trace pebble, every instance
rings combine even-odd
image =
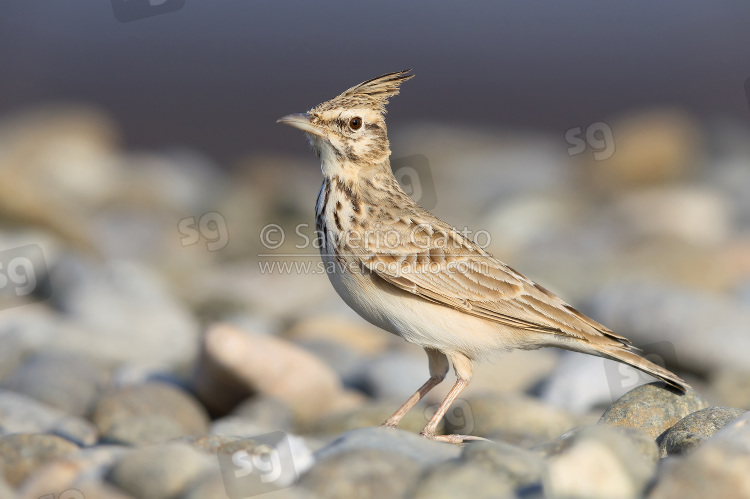
[[[346,432],[328,445],[315,453],[316,460],[320,461],[348,451],[367,449],[400,454],[408,458],[413,462],[425,467],[450,459],[457,458],[461,452],[461,448],[455,445],[429,440],[417,434],[395,428],[362,428]]]
[[[60,457],[35,471],[26,481],[20,491],[22,497],[41,497],[53,491],[58,491],[59,495],[66,490],[80,490],[86,498],[101,496],[105,487],[104,480],[106,474],[111,468],[127,451],[123,446],[99,445],[98,446],[81,449],[71,454]],[[73,496],[69,499],[80,499]]]
[[[363,368],[361,375],[361,385],[366,393],[376,399],[406,400],[421,386],[428,380],[429,374],[426,355],[422,352],[403,352],[395,351],[376,357],[367,362]]]
[[[692,389],[685,394],[680,393],[673,389],[667,388],[660,382],[640,386],[625,394],[607,409],[598,423],[612,426],[627,427],[643,430],[655,439],[666,430],[676,424],[679,420],[696,411],[706,408],[708,404],[705,399]]]
[[[425,475],[415,489],[414,498],[444,498],[467,497],[489,498],[500,497],[516,497],[516,493],[524,492],[528,494],[532,489],[540,489],[542,478],[546,470],[546,464],[543,459],[529,451],[501,442],[470,441],[465,444],[459,460],[449,460],[435,466]]]
[[[208,417],[204,408],[188,394],[174,386],[161,383],[148,383],[141,385],[121,388],[110,391],[101,396],[92,412],[91,419],[99,430],[104,441],[126,445],[143,445],[161,442],[184,435],[207,433],[208,425]]]
[[[722,405],[750,410],[750,370],[746,369],[721,369],[711,376],[711,388]]]
[[[544,492],[546,496],[557,497],[595,498],[636,498],[641,497],[656,469],[655,461],[644,456],[637,443],[631,440],[626,433],[610,427],[596,426],[579,430],[566,439],[560,452],[549,459],[548,471],[544,479]],[[656,451],[656,446],[652,443],[652,449]]]
[[[2,384],[5,388],[31,397],[74,416],[85,416],[106,378],[106,372],[89,358],[71,354],[48,352],[41,352],[25,360],[21,365],[8,375]]]
[[[237,417],[248,418],[257,424],[265,427],[283,431],[291,430],[295,424],[295,418],[292,409],[285,402],[269,396],[257,395],[247,399],[235,407],[231,414]]]
[[[80,448],[68,440],[54,435],[41,434],[16,433],[0,437],[0,470],[9,484],[16,487],[22,484],[27,477],[39,467],[60,457],[75,452]]]
[[[556,438],[575,425],[573,417],[565,411],[542,403],[537,399],[517,394],[500,394],[496,395],[470,398],[465,401],[465,406],[462,412],[466,415],[450,423],[454,419],[450,415],[446,416],[446,433],[469,433],[473,435],[501,441],[527,448]]]
[[[158,499],[176,497],[186,490],[191,481],[196,479],[213,461],[210,456],[202,454],[188,445],[181,443],[171,443],[162,445],[142,447],[130,451],[121,458],[112,468],[108,474],[109,481],[136,497]]]
[[[710,407],[692,413],[684,417],[673,426],[660,435],[657,440],[661,457],[680,455],[690,452],[712,436],[719,430],[744,414],[745,410],[723,407]]]
[[[701,445],[683,457],[667,458],[655,485],[648,495],[649,499],[674,499],[708,497],[746,498],[750,496],[750,421],[750,413],[746,413],[734,421],[728,424]]]
[[[242,331],[228,324],[215,324],[208,329],[203,340],[201,357],[193,379],[194,388],[201,399],[210,409],[218,413],[227,413],[250,394],[257,393],[278,398],[288,404],[299,418],[310,418],[351,404],[353,400],[347,397],[335,372],[316,357],[288,341],[270,336]]]
[[[325,341],[340,344],[357,353],[367,356],[373,356],[384,352],[393,339],[388,333],[359,319],[351,319],[337,315],[312,315],[297,322],[283,334],[286,338],[296,341]]]
[[[588,313],[613,330],[625,335],[636,345],[648,345],[661,344],[672,351],[678,368],[688,369],[693,372],[712,372],[721,369],[747,370],[747,359],[745,352],[750,351],[750,337],[747,326],[750,322],[750,310],[740,306],[737,301],[712,293],[690,290],[660,282],[618,282],[601,288],[589,302]]]
[[[54,283],[53,298],[56,304],[68,318],[81,326],[53,338],[50,347],[62,351],[78,353],[113,364],[129,363],[167,369],[181,369],[192,363],[197,353],[198,323],[191,313],[170,293],[162,277],[144,264],[117,260],[111,260],[98,266],[80,259],[68,258],[63,260],[53,269],[51,277]]]
[[[358,408],[323,416],[313,421],[301,424],[300,428],[304,434],[319,435],[338,435],[348,431],[366,427],[378,427],[396,411],[404,401],[400,400],[373,400]],[[431,414],[425,404],[418,404],[402,418],[398,428],[414,433],[419,433],[427,424]],[[443,419],[437,429],[437,433],[444,433],[445,423]]]
[[[18,433],[48,433],[62,437],[80,446],[93,445],[98,439],[97,428],[87,420],[68,415],[57,409],[20,394],[5,390],[0,390],[0,436]]]
[[[396,498],[406,498],[408,490],[412,488],[420,476],[422,469],[418,462],[400,453],[381,449],[369,448],[357,448],[335,453],[324,458],[299,480],[299,487],[308,491],[315,497],[324,497],[330,499],[350,499],[355,497],[363,499]]]

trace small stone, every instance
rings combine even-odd
[[[141,445],[161,442],[181,435],[202,434],[206,432],[208,427],[208,417],[204,409],[189,395],[176,387],[160,383],[148,383],[146,384],[116,389],[106,393],[98,401],[92,413],[92,420],[99,429],[103,439],[109,442],[130,445]]]
[[[455,445],[429,440],[419,435],[398,429],[376,427],[378,428],[363,428],[345,433],[325,447],[315,453],[316,460],[322,461],[339,454],[354,450],[362,450],[367,449],[403,455],[413,462],[426,467],[451,459],[457,458],[461,452],[461,448]]]
[[[367,362],[363,368],[361,382],[365,392],[376,399],[407,400],[429,377],[426,355],[422,352],[415,353],[394,351],[383,354]]]
[[[688,497],[722,497],[743,498],[750,497],[750,422],[750,413],[745,413],[734,421],[728,424],[697,448],[681,457],[669,457],[664,460],[665,465],[648,497],[652,499],[680,499]]]
[[[308,341],[323,340],[344,345],[355,352],[368,356],[379,354],[385,350],[392,340],[388,334],[373,326],[360,320],[343,317],[339,315],[319,315],[305,318],[292,326],[284,335],[290,339],[297,341]]]
[[[549,459],[549,470],[544,480],[544,496],[587,498],[640,498],[655,471],[656,463],[644,457],[637,444],[618,429],[600,426],[593,426],[576,432],[564,443],[563,450]],[[657,447],[652,443],[655,452]]]
[[[317,417],[320,413],[330,412],[348,403],[339,378],[330,368],[312,354],[283,339],[243,331],[229,324],[216,324],[208,329],[201,346],[201,357],[193,379],[195,390],[209,408],[219,414],[225,414],[249,395],[258,393],[277,398],[290,405],[298,416],[304,418]]]
[[[67,415],[58,409],[46,405],[33,399],[17,393],[0,389],[0,436],[15,433],[49,433],[63,437],[78,445],[92,445],[98,440],[98,433],[96,427],[87,420]]]
[[[81,449],[74,453],[59,458],[43,467],[31,475],[25,482],[21,491],[21,497],[43,497],[51,491],[60,491],[60,499],[65,499],[62,491],[76,489],[80,490],[87,499],[90,492],[92,497],[98,497],[91,488],[101,490],[105,475],[114,464],[127,452],[126,448],[119,446],[100,445],[93,447]],[[78,499],[75,495],[71,495],[70,499]]]
[[[445,463],[432,468],[420,481],[409,496],[418,499],[454,499],[458,497],[467,497],[483,499],[490,499],[501,498],[513,499],[517,498],[512,485],[501,475],[495,475],[489,470],[483,467],[465,463]]]
[[[85,416],[100,387],[105,380],[106,372],[87,357],[63,353],[45,352],[34,355],[11,373],[3,383],[4,387],[16,392],[23,394],[62,410],[68,414],[76,416]]]
[[[495,440],[500,440],[523,447],[529,447],[554,439],[574,426],[573,418],[564,410],[551,407],[533,398],[514,394],[499,394],[491,396],[472,397],[465,401],[464,416],[453,422],[452,417],[446,416],[446,433],[466,433]],[[472,426],[474,431],[469,431]]]
[[[404,401],[395,400],[375,400],[353,410],[339,412],[324,416],[314,421],[301,425],[300,429],[303,434],[322,435],[322,436],[337,435],[347,431],[369,427],[378,427],[392,415]],[[429,421],[428,414],[423,404],[418,404],[404,416],[399,425],[399,429],[419,434]],[[438,424],[437,433],[440,434],[444,432],[445,425],[443,420]]]
[[[484,497],[488,498],[501,497],[516,497],[515,491],[519,489],[527,489],[541,486],[541,481],[546,465],[543,460],[529,451],[504,443],[476,441],[466,443],[459,461],[449,460],[432,468],[416,487],[414,497],[427,498]]]
[[[278,399],[269,396],[257,395],[259,396],[250,397],[235,407],[231,414],[232,416],[249,418],[259,425],[276,430],[286,431],[292,428],[295,421],[294,414],[289,405]]]
[[[691,413],[707,407],[708,403],[694,390],[690,389],[687,393],[683,394],[674,389],[668,388],[662,382],[638,386],[624,395],[608,408],[602,416],[599,423],[614,426],[628,427],[643,430],[655,439],[662,433],[675,424],[681,419]]]
[[[718,399],[722,405],[750,410],[750,370],[744,369],[720,369],[718,372],[712,373],[711,380],[712,387],[715,392]]]
[[[257,422],[250,418],[234,416],[226,416],[212,422],[208,433],[216,435],[247,437],[264,434],[278,429],[269,428],[259,425]]]
[[[57,436],[44,434],[29,434],[17,433],[0,438],[0,470],[8,483],[16,487],[22,484],[31,473],[45,464],[67,454],[71,454],[77,451],[79,447],[67,440]]]
[[[108,474],[108,480],[136,497],[143,498],[161,498],[176,497],[185,490],[191,481],[201,474],[212,462],[210,456],[204,455],[187,445],[180,443],[171,443],[164,445],[152,446],[133,449],[118,461]]]
[[[355,497],[363,499],[396,498],[406,497],[408,490],[415,484],[423,468],[414,460],[397,452],[371,448],[358,448],[335,453],[323,459],[300,479],[298,486],[309,491],[313,496],[334,499],[350,499]]]
[[[723,407],[711,407],[689,414],[659,436],[657,440],[661,457],[671,456],[684,454],[689,452],[712,436],[719,430],[745,413],[745,410]]]

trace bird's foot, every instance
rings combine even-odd
[[[394,422],[390,420],[387,420],[381,424],[381,427],[386,428],[396,428],[398,424],[398,422]]]
[[[423,432],[419,434],[425,438],[432,440],[449,443],[456,444],[461,444],[467,441],[490,441],[487,439],[482,437],[467,435],[458,435],[458,434],[440,435],[430,434]]]

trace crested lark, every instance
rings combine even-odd
[[[355,86],[305,113],[286,116],[277,121],[304,131],[320,159],[324,179],[315,208],[320,249],[331,283],[344,301],[366,320],[425,349],[428,358],[430,379],[383,424],[393,428],[424,395],[444,379],[451,363],[458,379],[421,434],[428,438],[456,443],[477,437],[434,434],[440,420],[473,376],[472,362],[494,350],[531,349],[551,346],[591,354],[629,364],[683,391],[689,386],[673,373],[640,357],[628,341],[575,309],[558,297],[484,251],[458,231],[417,205],[403,190],[393,176],[389,161],[390,151],[384,116],[388,99],[398,94],[400,85],[413,76],[404,71],[387,74]]]

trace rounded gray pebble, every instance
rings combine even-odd
[[[4,387],[60,409],[68,414],[76,416],[85,416],[88,412],[89,408],[106,376],[106,371],[86,357],[80,355],[46,352],[38,354],[27,360],[10,374],[3,383]]]
[[[208,417],[205,410],[192,396],[173,386],[160,383],[147,383],[147,384],[121,388],[109,392],[100,397],[92,414],[92,420],[99,429],[103,440],[112,443],[135,445],[146,445],[165,441],[171,438],[185,435],[206,433],[208,428]]]
[[[57,436],[44,434],[13,434],[0,438],[0,470],[9,484],[17,487],[35,470],[59,457],[76,452],[80,448],[67,440]]]
[[[188,485],[207,469],[210,457],[202,454],[188,445],[180,443],[137,448],[132,450],[118,461],[108,474],[108,480],[136,497],[147,499],[157,499],[174,497],[185,491]]]
[[[685,454],[705,441],[726,425],[740,417],[746,410],[723,407],[709,407],[688,415],[658,437],[657,442],[659,446],[660,456],[664,457]]]
[[[407,496],[407,492],[414,486],[422,471],[422,465],[398,452],[370,449],[350,449],[330,456],[317,463],[311,470],[299,480],[299,487],[308,490],[312,495],[329,499],[348,499],[355,498],[362,499],[399,498]]]
[[[614,426],[627,427],[643,430],[655,439],[662,433],[687,415],[709,406],[705,399],[692,389],[684,394],[667,387],[662,383],[658,382],[639,386],[622,396],[609,407],[599,420],[599,424]]]

